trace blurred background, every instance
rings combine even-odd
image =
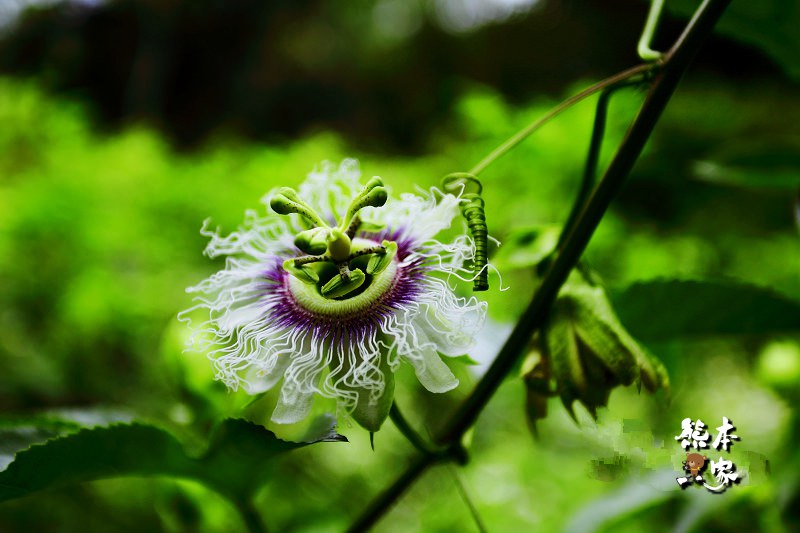
[[[137,419],[169,428],[198,447],[212,424],[225,416],[246,416],[288,438],[301,429],[270,426],[270,398],[249,406],[245,394],[226,392],[202,356],[181,352],[189,331],[174,316],[191,303],[184,290],[223,266],[200,255],[206,243],[197,230],[206,217],[227,234],[274,185],[297,185],[320,161],[357,157],[365,175],[381,175],[397,193],[434,185],[446,173],[468,169],[509,136],[582,87],[639,62],[635,50],[649,3],[639,0],[371,0],[360,2],[219,0],[0,0],[0,418],[6,421],[45,416],[89,425]],[[471,462],[459,475],[488,531],[798,530],[800,464],[794,447],[800,434],[797,407],[800,373],[799,297],[800,77],[800,4],[781,0],[734,2],[677,91],[635,170],[590,243],[585,258],[605,282],[625,324],[669,368],[672,396],[617,389],[595,423],[581,408],[575,425],[555,398],[534,440],[525,422],[523,382],[511,375],[474,428]],[[168,479],[119,479],[52,490],[0,505],[0,531],[235,531],[244,528],[235,510],[223,498],[195,483]],[[268,526],[277,531],[341,531],[376,493],[401,472],[412,449],[387,422],[370,452],[368,434],[356,426],[339,428],[352,442],[308,447],[283,458],[257,499]],[[595,111],[592,99],[572,108],[482,174],[490,232],[514,250],[520,230],[563,223],[578,186]],[[735,423],[740,438],[729,455],[748,478],[722,496],[676,488],[683,452],[674,440],[683,418],[702,418],[713,431],[725,415]],[[450,467],[431,470],[378,526],[377,531],[477,531]],[[507,261],[503,273],[508,292],[488,291],[490,321],[475,359],[490,360],[536,285],[528,265]],[[630,285],[660,279],[709,279],[749,288],[750,292],[705,293],[623,312]],[[414,422],[433,429],[469,390],[475,374],[461,368],[462,385],[455,393],[437,397],[420,390],[407,367],[401,371],[398,398]],[[601,163],[607,163],[644,95],[629,89],[614,97]],[[664,50],[675,40],[698,1],[669,0],[654,46]],[[700,307],[712,319],[659,335],[651,325],[678,320]],[[13,454],[13,439],[6,433],[0,451]]]

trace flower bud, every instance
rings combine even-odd
[[[576,271],[569,278],[553,307],[549,318],[543,330],[543,348],[549,361],[563,403],[573,417],[572,405],[575,400],[580,401],[595,418],[597,407],[606,406],[611,390],[619,385],[644,384],[647,391],[652,392],[659,388],[668,389],[668,377],[662,364],[643,349],[630,335],[618,320],[603,289],[589,282],[587,277]]]

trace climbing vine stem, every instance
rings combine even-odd
[[[588,153],[586,159],[580,187],[572,207],[561,232],[559,246],[569,233],[592,191],[596,181],[597,167],[602,146],[610,100],[612,95],[617,91],[624,88],[634,86],[640,86],[650,81],[649,77],[627,79],[607,87],[601,92],[598,98]]]
[[[613,75],[592,85],[563,101],[547,113],[518,132],[493,151],[470,170],[469,174],[476,176],[484,170],[495,161],[504,155],[552,119],[574,105],[594,94],[627,79],[658,69],[659,63],[648,63],[635,66]]]
[[[432,465],[443,460],[464,461],[462,440],[526,347],[533,333],[542,325],[564,281],[575,266],[615,195],[628,176],[682,76],[700,47],[732,0],[704,0],[674,46],[664,55],[646,98],[604,175],[582,208],[573,226],[566,229],[567,234],[562,240],[539,288],[489,369],[470,394],[448,420],[434,440],[446,451],[422,452],[413,459],[401,476],[372,502],[350,527],[350,531],[364,531],[376,523],[420,476]],[[570,105],[591,94],[648,69],[650,65],[644,65],[604,80],[561,104],[547,115],[510,139],[469,172],[474,175],[482,171],[492,162],[515,146],[542,124]]]

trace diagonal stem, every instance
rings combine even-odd
[[[253,505],[251,501],[245,500],[233,499],[233,501],[239,511],[249,533],[267,533],[267,529],[262,520],[258,512]]]
[[[401,412],[396,401],[391,405],[389,416],[397,428],[406,439],[419,451],[425,454],[430,454],[436,451],[432,445],[430,444],[421,436],[414,429]]]
[[[539,289],[490,368],[447,425],[438,440],[449,443],[459,439],[473,423],[511,368],[532,334],[543,322],[561,286],[577,262],[615,195],[629,174],[683,74],[702,43],[731,0],[705,0],[677,42],[667,54],[662,71],[658,74],[640,111],[601,181],[594,191],[547,272]]]
[[[638,114],[599,184],[595,189],[575,223],[568,233],[544,277],[542,284],[489,369],[471,393],[447,422],[436,440],[454,451],[509,372],[527,345],[532,334],[542,325],[560,289],[570,272],[574,268],[614,197],[628,176],[682,76],[703,42],[732,0],[704,0],[672,49],[665,54],[663,67],[656,77]],[[349,531],[364,531],[376,523],[428,467],[442,459],[442,455],[428,453],[418,456],[396,482],[379,495],[351,527]]]
[[[348,533],[353,533],[366,531],[376,523],[420,476],[433,464],[440,458],[436,455],[428,454],[422,454],[417,456],[398,479],[375,499],[370,503],[365,512],[347,529]]]

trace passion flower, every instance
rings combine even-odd
[[[271,418],[275,423],[293,423],[307,417],[315,394],[336,399],[341,412],[349,414],[363,427],[376,432],[388,414],[394,394],[394,372],[403,361],[411,364],[422,386],[437,394],[453,389],[459,383],[441,357],[466,354],[484,321],[486,304],[475,299],[455,296],[453,283],[474,278],[475,246],[462,221],[462,234],[446,244],[433,238],[458,218],[462,197],[435,190],[392,198],[380,178],[374,177],[362,186],[357,162],[348,158],[338,168],[326,162],[310,174],[297,191],[286,187],[271,191],[262,201],[270,207],[265,217],[248,210],[244,225],[226,237],[203,226],[202,233],[211,239],[204,252],[211,257],[227,255],[226,267],[187,291],[196,294],[194,306],[181,314],[206,310],[208,319],[196,328],[190,344],[209,355],[218,377],[231,389],[242,387],[251,394],[259,394],[281,383],[279,399]]]

